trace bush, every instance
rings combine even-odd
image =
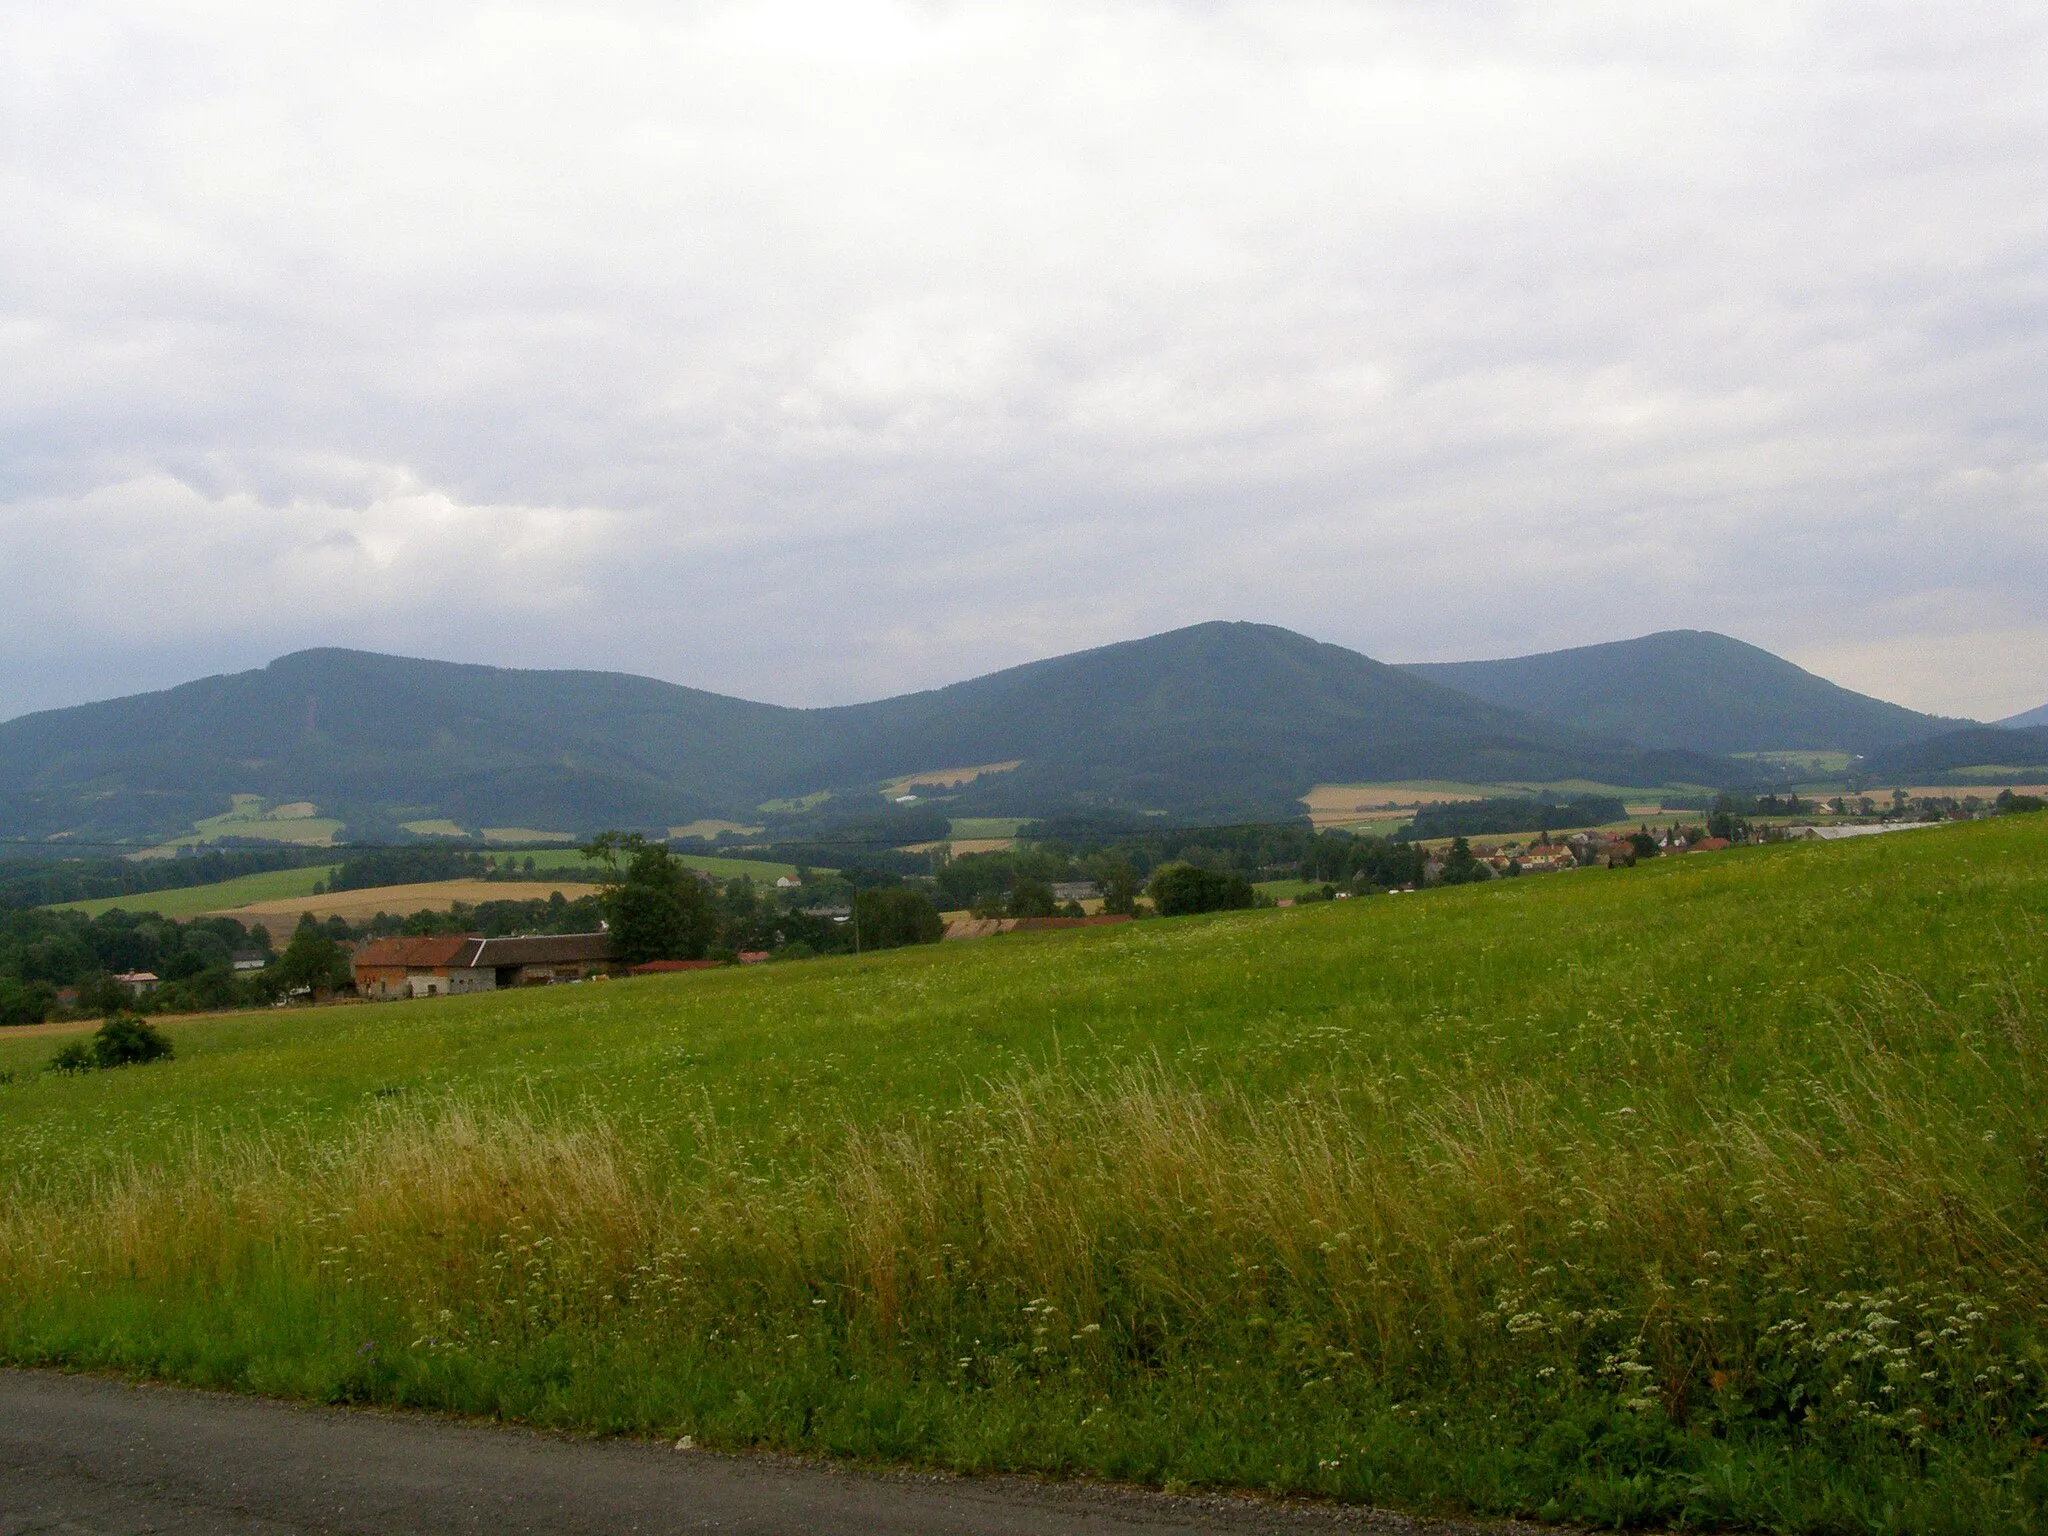
[[[1241,875],[1204,870],[1189,864],[1168,864],[1155,873],[1147,890],[1159,916],[1174,916],[1223,910],[1245,909],[1255,905],[1256,894],[1251,884]]]
[[[172,1043],[163,1033],[136,1015],[123,1013],[110,1016],[89,1039],[72,1041],[60,1049],[49,1063],[52,1071],[81,1072],[170,1059],[173,1054]]]
[[[1057,903],[1050,885],[1037,879],[1019,878],[1012,887],[1008,899],[1008,916],[1022,918],[1050,917],[1057,914]]]
[[[944,937],[945,921],[924,892],[906,887],[867,890],[859,893],[853,902],[853,917],[861,949],[877,949],[935,942]]]

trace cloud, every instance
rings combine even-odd
[[[148,685],[323,642],[531,665],[611,665],[790,703],[865,697],[1211,616],[1265,618],[1396,659],[1505,654],[1684,624],[1728,630],[1924,707],[2001,715],[2048,698],[2043,470],[2048,461],[2048,233],[2039,214],[2048,20],[2023,4],[1679,6],[724,4],[10,7],[0,78],[0,414],[10,452],[0,464],[0,714]]]

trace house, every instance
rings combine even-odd
[[[776,890],[788,890],[800,888],[801,882],[792,875],[784,875],[777,878],[775,885]]]
[[[601,931],[595,933],[498,938],[482,940],[473,964],[494,974],[495,985],[501,988],[583,980],[596,975],[609,975],[618,967],[610,933]]]
[[[240,950],[233,953],[231,960],[234,973],[240,975],[263,970],[268,962],[266,956],[259,950]]]
[[[1055,882],[1050,886],[1054,899],[1061,903],[1096,900],[1102,898],[1102,891],[1095,881],[1075,881]]]
[[[155,973],[140,971],[118,974],[113,977],[114,981],[126,989],[132,997],[139,999],[154,991],[160,981]]]
[[[494,973],[478,964],[477,952],[486,941],[475,935],[393,937],[373,940],[359,947],[351,961],[358,995],[381,1001],[492,990],[497,985]]]

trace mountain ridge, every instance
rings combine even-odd
[[[1651,751],[1518,713],[1276,626],[1214,622],[1029,663],[917,694],[813,710],[763,704],[624,673],[506,669],[328,648],[290,653],[263,668],[198,680],[167,690],[24,716],[0,725],[0,833],[144,840],[219,813],[232,793],[314,802],[349,823],[350,836],[391,835],[408,819],[587,831],[602,825],[656,826],[745,813],[778,796],[874,787],[889,776],[1021,758],[1022,767],[964,788],[961,812],[1038,814],[1068,806],[1117,805],[1206,819],[1298,815],[1297,797],[1315,782],[1435,777],[1722,783],[1751,771],[1706,754]]]

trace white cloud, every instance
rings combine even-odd
[[[2048,695],[2043,506],[2048,345],[2046,18],[2016,2],[1943,10],[1881,5],[853,4],[2,7],[11,39],[0,81],[0,421],[11,449],[0,472],[0,715],[331,642],[513,663],[618,666],[792,703],[866,696],[1210,616],[1266,618],[1394,658],[1503,654],[1684,624],[1724,629],[1947,711],[2017,709]]]

